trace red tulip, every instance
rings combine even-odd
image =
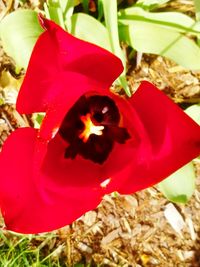
[[[157,183],[200,154],[200,127],[191,119],[165,95],[151,84],[143,81],[139,88],[131,98],[120,97],[108,91],[110,86],[123,70],[121,62],[117,57],[99,47],[76,38],[67,33],[54,23],[41,17],[41,22],[45,30],[38,39],[33,51],[25,78],[20,91],[17,103],[17,109],[20,113],[47,112],[40,129],[26,128],[18,129],[11,134],[4,144],[0,157],[1,176],[0,181],[0,205],[7,229],[23,233],[35,233],[53,230],[70,223],[99,204],[104,194],[114,191],[126,194],[149,187]]]

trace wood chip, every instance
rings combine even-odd
[[[120,233],[122,232],[121,229],[122,228],[117,228],[119,229],[116,229],[109,233],[109,234],[102,238],[101,244],[103,245],[107,245],[107,244],[112,242],[114,239],[118,238]]]
[[[86,243],[80,242],[77,244],[77,248],[81,250],[83,252],[85,252],[91,254],[93,252],[92,248],[85,244]]]
[[[82,219],[87,226],[91,226],[95,223],[97,215],[95,211],[90,211],[88,212],[84,215]]]
[[[185,227],[185,223],[180,213],[179,212],[172,203],[167,204],[164,211],[164,215],[168,222],[171,226],[178,234],[182,235],[181,230]]]
[[[189,230],[191,237],[192,240],[196,240],[197,237],[194,229],[193,220],[192,222],[191,218],[187,217],[189,218],[186,218],[186,222],[189,228]]]

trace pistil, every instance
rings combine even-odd
[[[94,134],[99,136],[103,134],[104,126],[100,125],[96,125],[92,122],[91,118],[91,114],[89,113],[88,112],[85,116],[81,116],[80,118],[82,122],[83,122],[85,127],[84,128],[83,132],[79,135],[79,138],[85,143],[87,142],[91,134]]]

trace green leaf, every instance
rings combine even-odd
[[[102,1],[100,0],[98,2],[97,8],[98,12],[98,20],[101,21],[103,20],[104,13]]]
[[[122,51],[119,42],[118,30],[117,13],[117,2],[112,0],[101,0],[103,7],[105,20],[106,26],[108,30],[110,41],[113,53],[122,59],[123,63],[124,61],[124,56],[122,53]]]
[[[81,39],[95,44],[102,47],[107,50],[111,51],[111,48],[108,34],[107,30],[104,25],[94,18],[93,17],[83,13],[77,13],[71,16],[71,26],[72,24],[71,32],[72,34]]]
[[[121,24],[126,25],[135,25],[135,23],[145,22],[150,23],[154,23],[156,27],[156,25],[166,28],[185,33],[190,33],[195,35],[199,35],[200,33],[200,23],[195,21],[190,17],[186,15],[179,12],[149,12],[139,7],[131,7],[120,11],[119,14],[118,19]]]
[[[193,164],[191,162],[186,165],[171,175],[163,181],[157,185],[159,190],[161,191],[166,198],[173,202],[180,203],[186,203],[191,197],[194,191],[195,187],[195,172]],[[184,152],[187,153],[187,152],[188,151]]]
[[[154,4],[159,5],[169,2],[171,0],[140,0],[136,2],[138,3],[137,4],[139,3],[140,5],[141,3],[146,6],[156,5]]]
[[[161,7],[159,6],[162,5],[170,1],[171,0],[140,0],[138,1],[137,1],[136,5],[139,6],[141,6],[146,9],[151,10]]]
[[[48,3],[44,3],[44,6],[45,14],[47,18],[52,20],[59,25],[64,29],[65,29],[65,26],[63,16],[62,9],[59,1],[54,1],[50,0],[46,2]]]
[[[160,26],[153,23],[141,21],[135,21],[134,25],[128,26],[120,26],[119,30],[120,38],[139,52],[156,54],[167,57],[186,68],[194,70],[200,70],[200,48],[196,45],[194,41],[184,36],[180,33]]]
[[[33,47],[35,44],[38,37],[42,32],[43,30],[40,25],[38,21],[37,14],[35,11],[29,10],[19,10],[8,15],[1,21],[0,26],[0,37],[2,40],[3,47],[7,54],[13,58],[19,67],[27,68],[28,63],[32,52]]]
[[[70,8],[75,6],[79,4],[81,2],[78,0],[58,0],[62,9],[64,15],[65,14],[67,13]]]
[[[198,0],[194,0],[195,10],[196,20],[199,24],[200,22],[200,1]],[[198,35],[197,38],[197,42],[200,47],[200,35]]]
[[[101,0],[101,2],[103,6],[105,21],[106,26],[108,30],[109,37],[112,50],[113,53],[121,59],[124,67],[124,71],[121,75],[120,77],[122,77],[121,80],[119,79],[118,80],[121,84],[125,91],[128,96],[131,96],[131,93],[125,77],[126,71],[126,64],[125,55],[124,55],[120,46],[118,29],[117,10],[117,1],[115,0]],[[123,85],[121,82],[122,79],[123,81]]]
[[[200,21],[200,1],[198,0],[194,0],[195,9],[196,17],[197,21]]]
[[[61,0],[59,1],[65,2],[65,10],[63,11],[63,15],[65,19],[65,24],[68,31],[69,32],[71,33],[71,26],[72,28],[71,21],[71,17],[73,14],[75,5],[76,5],[80,2],[76,0],[69,0],[65,1]]]
[[[198,104],[194,105],[193,105],[189,107],[185,110],[186,114],[190,116],[196,123],[200,125],[200,105],[196,105]]]
[[[82,0],[82,4],[83,6],[84,12],[88,14],[89,12],[89,0]]]
[[[32,115],[32,119],[34,124],[34,128],[38,128],[39,129],[43,120],[45,116],[45,113],[35,113]]]

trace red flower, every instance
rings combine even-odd
[[[39,130],[31,128],[21,128],[12,133],[5,143],[0,156],[1,175],[0,180],[0,206],[8,229],[18,232],[27,233],[34,233],[53,230],[70,223],[86,212],[96,207],[104,194],[114,191],[127,194],[150,186],[160,181],[197,156],[200,152],[200,127],[194,122],[165,95],[148,82],[143,82],[135,94],[129,100],[110,93],[108,89],[123,69],[120,60],[109,52],[89,43],[80,40],[67,33],[54,23],[41,17],[40,19],[45,31],[39,38],[34,48],[27,72],[18,97],[17,108],[20,113],[47,112]]]

